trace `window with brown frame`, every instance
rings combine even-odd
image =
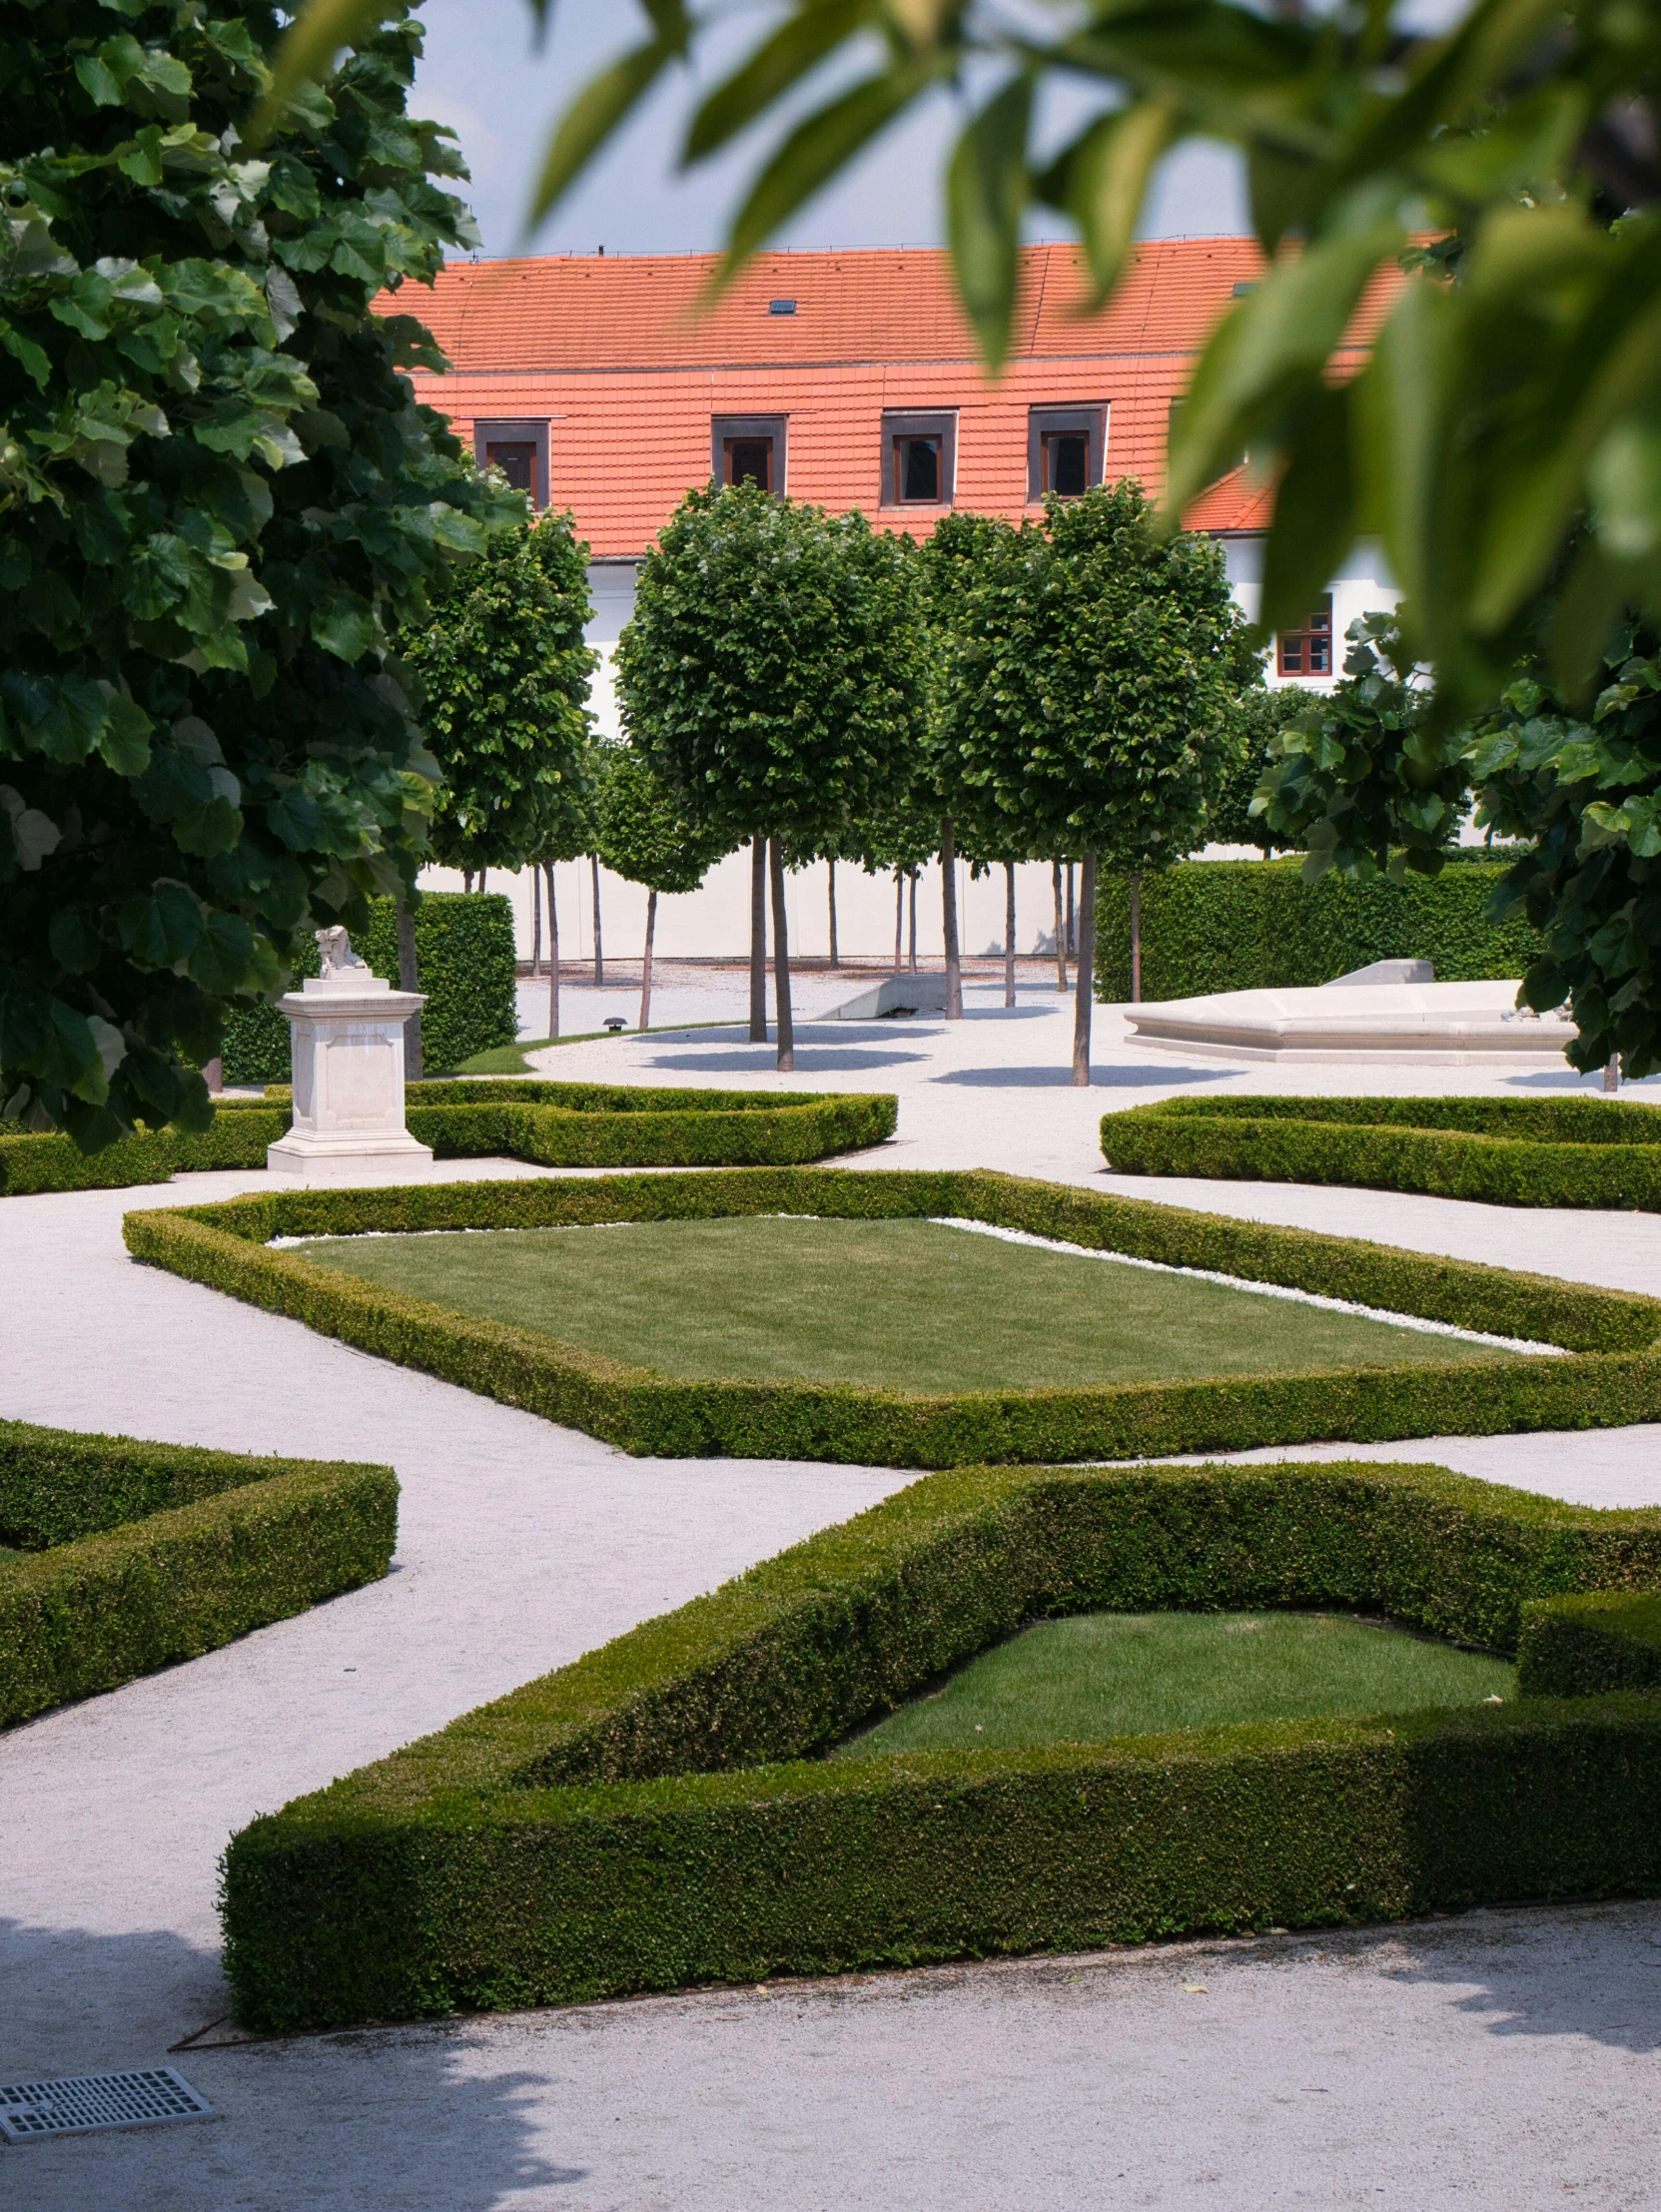
[[[940,436],[908,434],[893,439],[893,481],[897,503],[942,504],[942,457],[943,441]]]
[[[1082,496],[1089,486],[1090,438],[1084,430],[1054,430],[1043,433],[1041,439],[1042,491],[1064,497]]]
[[[500,440],[486,439],[484,449],[485,464],[499,469],[509,485],[530,495],[535,500],[538,487],[536,483],[536,445],[529,440]]]
[[[1332,597],[1328,594],[1323,596],[1299,627],[1279,631],[1276,635],[1276,668],[1280,676],[1328,676],[1332,670]]]
[[[773,491],[773,439],[763,436],[734,436],[723,439],[723,481],[729,485],[752,484],[766,492]]]

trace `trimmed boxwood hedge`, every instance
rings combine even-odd
[[[476,1054],[512,1044],[517,1037],[516,950],[511,904],[503,895],[425,893],[414,913],[418,987],[426,996],[421,1032],[423,1068],[436,1074],[452,1068]],[[232,1084],[287,1083],[292,1071],[288,1020],[269,1002],[239,1010],[228,1020],[221,1057],[225,1081]],[[398,987],[397,905],[390,899],[371,900],[371,926],[354,947],[375,975]],[[320,972],[316,941],[308,934],[295,947],[290,962],[296,982]]]
[[[1525,1606],[1518,1652],[1519,1687],[1529,1696],[1577,1696],[1661,1686],[1661,1592],[1607,1591],[1535,1601]]]
[[[1640,1696],[1216,1729],[1102,1743],[836,1761],[840,1739],[1034,1618],[1095,1610],[1364,1607],[1448,1637],[1509,1649],[1528,1601],[1599,1588],[1661,1586],[1661,1511],[1594,1512],[1420,1466],[1345,1464],[1018,1472],[980,1468],[935,1477],[239,1833],[225,1863],[226,1965],[241,2018],[276,2031],[629,1992],[1216,1930],[1344,1923],[1483,1901],[1661,1887],[1661,1699]]]
[[[1652,1299],[1344,1239],[1212,1216],[979,1170],[963,1172],[754,1169],[728,1172],[282,1192],[127,1215],[123,1232],[133,1254],[384,1356],[603,1438],[636,1455],[765,1457],[923,1467],[995,1462],[1106,1459],[1301,1442],[1618,1425],[1661,1417],[1661,1304]],[[1378,1308],[1563,1347],[1581,1357],[1518,1356],[1479,1363],[1370,1367],[1202,1381],[927,1395],[812,1383],[672,1379],[522,1328],[471,1317],[269,1245],[270,1238],[457,1228],[506,1228],[772,1213],[882,1218],[961,1216],[1128,1254],[1316,1291]]]
[[[548,1166],[697,1166],[794,1163],[883,1142],[895,1131],[898,1103],[891,1094],[774,1094],[502,1080],[451,1081],[407,1087],[407,1126],[440,1158],[503,1155]],[[291,1124],[290,1087],[272,1086],[264,1102],[223,1103],[202,1136],[157,1130],[126,1139],[88,1157],[57,1133],[0,1136],[0,1194],[159,1183],[177,1172],[222,1168],[265,1168],[267,1149]]]
[[[191,1658],[387,1574],[396,1540],[398,1483],[390,1467],[249,1456],[0,1421],[0,1543],[18,1548],[16,1557],[0,1557],[0,1726],[115,1687],[175,1661]]]
[[[1105,1115],[1101,1127],[1104,1156],[1116,1171],[1383,1188],[1513,1205],[1661,1210],[1661,1113],[1652,1106],[1596,1099],[1310,1098],[1238,1096],[1176,1099]]]
[[[1545,949],[1536,932],[1522,919],[1496,925],[1484,920],[1482,906],[1507,866],[1479,852],[1469,860],[1454,854],[1438,876],[1354,883],[1329,875],[1312,885],[1302,882],[1300,859],[1238,862],[1188,861],[1142,879],[1143,998],[1152,1002],[1254,988],[1316,986],[1381,959],[1429,959],[1441,982],[1520,978]],[[1100,999],[1121,1004],[1131,997],[1129,879],[1104,877],[1097,900],[1096,987]]]

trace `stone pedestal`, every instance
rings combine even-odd
[[[349,1180],[396,1178],[400,1171],[429,1163],[433,1153],[410,1134],[405,1121],[405,1021],[425,1003],[421,995],[395,991],[345,949],[332,960],[326,947],[323,975],[277,1002],[291,1025],[294,1112],[291,1131],[268,1148],[268,1166],[272,1171]]]

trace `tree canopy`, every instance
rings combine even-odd
[[[735,848],[724,835],[692,824],[678,795],[637,747],[605,746],[598,753],[595,848],[602,864],[616,875],[661,894],[688,894],[699,889],[710,867]]]
[[[206,1086],[184,1060],[215,1055],[228,1003],[279,984],[282,949],[306,923],[365,924],[367,897],[413,883],[433,773],[388,644],[389,623],[420,614],[430,585],[519,509],[516,497],[470,475],[438,417],[415,406],[400,364],[437,359],[415,322],[369,310],[378,293],[435,273],[444,247],[473,239],[461,204],[427,180],[460,174],[447,134],[404,114],[420,35],[402,8],[329,79],[290,100],[258,156],[240,137],[267,89],[280,16],[258,0],[230,0],[213,16],[190,0],[61,0],[49,9],[10,8],[0,33],[8,153],[0,163],[0,1052],[8,1114],[96,1147],[143,1119],[205,1118]]]
[[[586,582],[586,546],[575,539],[569,515],[549,511],[532,525],[500,532],[481,561],[458,575],[421,621],[403,633],[401,651],[421,685],[421,721],[444,778],[434,800],[431,843],[435,859],[457,869],[516,868],[549,855],[586,850],[592,753],[588,682],[598,657],[583,639],[591,609]]]

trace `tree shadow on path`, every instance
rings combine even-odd
[[[215,2121],[93,2134],[0,2149],[6,2184],[0,2197],[32,2212],[490,2212],[564,2202],[572,2185],[594,2178],[593,2142],[563,2141],[553,2048],[546,2068],[496,2069],[469,2022],[236,2042],[234,2027],[207,2025],[228,2001],[214,1954],[165,1929],[107,1935],[0,1923],[0,1952],[8,1998],[0,2031],[0,2082],[44,2079],[170,2064],[216,2109]],[[181,2050],[169,2046],[207,2026],[204,2040]]]

